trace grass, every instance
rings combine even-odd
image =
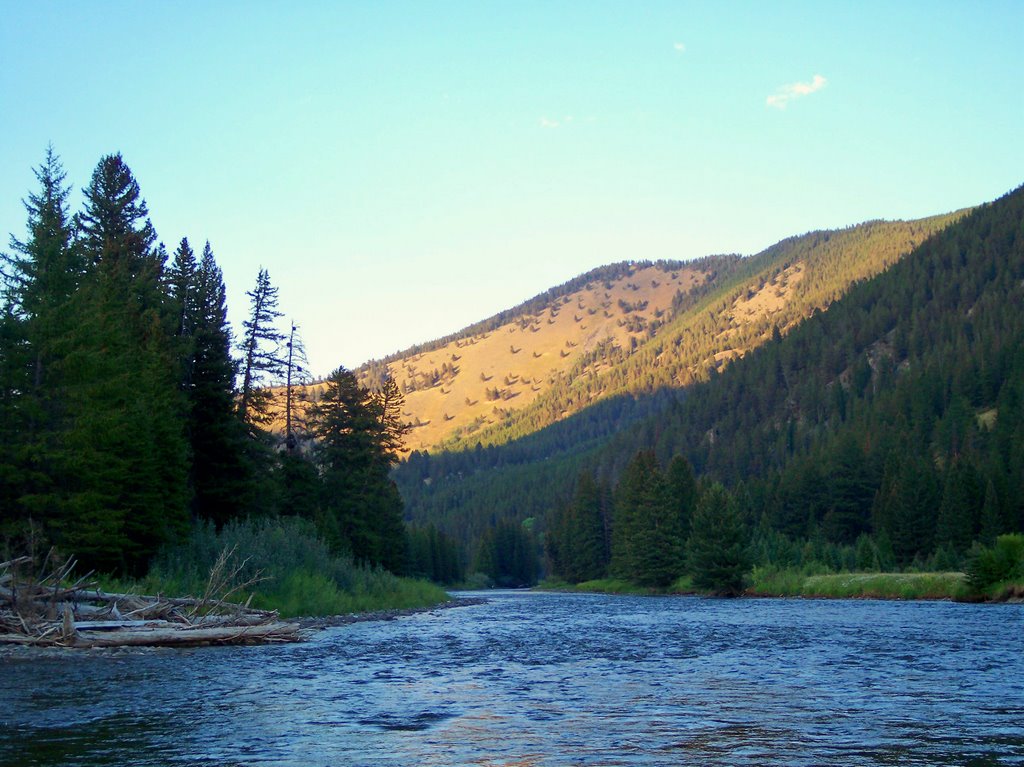
[[[235,549],[231,567],[238,567],[238,582],[258,575],[267,578],[251,588],[231,595],[231,601],[243,602],[252,595],[252,605],[259,608],[278,610],[282,617],[319,616],[432,606],[449,600],[444,588],[425,581],[398,577],[385,570],[359,565],[347,557],[333,555],[315,533],[312,524],[294,517],[228,524],[219,534],[211,526],[199,525],[186,542],[159,554],[146,577],[135,581],[102,580],[101,585],[107,590],[175,596],[200,595],[205,591],[210,570],[219,554],[226,549]]]
[[[752,575],[752,584],[746,593],[759,596],[793,596],[831,598],[870,598],[908,600],[925,599],[967,599],[970,593],[964,573],[955,572],[921,573],[839,573],[808,575],[796,570],[782,570],[771,568],[755,568]]]
[[[642,595],[687,594],[694,593],[692,579],[688,576],[682,576],[667,588],[657,588],[641,586],[626,580],[609,578],[587,581],[575,584],[571,584],[558,578],[547,578],[535,588],[541,590],[562,591],[619,595]]]

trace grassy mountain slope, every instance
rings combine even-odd
[[[963,211],[910,222],[871,222],[837,231],[821,231],[791,238],[739,263],[731,273],[719,279],[712,289],[680,297],[663,323],[645,333],[632,335],[629,344],[614,342],[602,345],[585,355],[526,407],[507,414],[503,420],[466,439],[450,441],[444,447],[457,450],[476,443],[497,444],[528,435],[610,396],[653,392],[664,387],[683,387],[702,380],[771,338],[776,327],[783,333],[840,296],[853,284],[876,275],[893,264],[928,236],[963,216]]]
[[[405,415],[414,426],[407,444],[412,449],[431,449],[445,441],[475,439],[478,433],[502,424],[515,413],[527,409],[580,365],[581,360],[593,359],[606,346],[624,347],[656,334],[677,295],[703,292],[733,268],[738,259],[722,257],[691,264],[669,263],[615,265],[602,280],[596,273],[574,281],[571,290],[558,289],[515,312],[504,313],[500,320],[468,329],[444,342],[392,357],[386,362],[369,364],[359,371],[364,382],[373,385],[386,372],[393,377],[406,395]],[[600,369],[600,363],[590,365],[587,369]]]
[[[405,416],[414,427],[406,443],[411,450],[461,450],[504,443],[529,435],[615,395],[648,393],[664,387],[685,387],[708,376],[768,340],[776,328],[783,333],[816,310],[825,308],[852,284],[884,270],[931,233],[949,224],[959,213],[906,222],[869,222],[841,230],[813,232],[785,240],[752,257],[714,256],[691,262],[623,262],[596,269],[453,335],[368,363],[356,371],[364,384],[372,387],[389,374],[406,394]],[[300,400],[316,400],[320,387],[314,384],[300,393]]]
[[[1020,525],[1019,489],[1024,481],[1024,312],[1024,190],[1018,190],[935,235],[884,274],[851,287],[847,295],[721,373],[675,397],[668,389],[641,397],[619,396],[602,404],[609,423],[621,423],[603,436],[583,418],[588,411],[510,445],[463,453],[414,457],[396,474],[414,518],[433,520],[467,536],[499,518],[541,516],[571,487],[580,468],[588,466],[610,480],[639,448],[655,447],[663,460],[675,453],[686,454],[699,472],[742,488],[748,514],[762,516],[773,529],[803,535],[819,527],[840,541],[876,525],[890,525],[890,536],[909,535],[894,519],[915,505],[904,499],[898,473],[911,465],[910,477],[926,477],[933,487],[954,487],[950,509],[974,503],[973,534],[980,532],[983,503],[1006,530]],[[921,542],[935,526],[936,495],[923,528],[919,523],[909,540]],[[954,494],[962,473],[973,491]],[[623,425],[621,414],[649,410]],[[725,296],[716,306],[737,306]]]

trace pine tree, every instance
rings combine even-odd
[[[173,263],[166,272],[167,291],[173,303],[174,331],[180,338],[190,338],[194,334],[198,311],[197,280],[197,265],[194,253],[187,238],[183,238],[175,252]]]
[[[950,547],[960,555],[967,551],[979,528],[981,507],[984,501],[984,488],[977,470],[971,461],[963,458],[954,462],[947,469],[936,521],[935,535],[936,543]]]
[[[698,490],[692,467],[687,459],[681,455],[677,455],[672,458],[666,472],[666,478],[670,499],[676,511],[680,536],[684,540],[689,536],[690,528],[690,522],[698,496]]]
[[[11,237],[12,255],[0,258],[4,289],[0,334],[0,430],[5,448],[0,453],[0,472],[3,476],[2,515],[21,529],[32,517],[47,537],[53,520],[51,504],[37,501],[51,492],[54,473],[53,454],[58,447],[54,437],[66,414],[61,394],[62,359],[66,352],[71,319],[69,304],[85,273],[85,263],[73,240],[74,228],[68,209],[69,187],[65,185],[66,175],[51,145],[35,174],[40,188],[26,199],[28,237],[24,242]]]
[[[863,451],[851,435],[840,440],[834,450],[828,476],[831,491],[828,510],[822,524],[823,532],[829,540],[840,543],[853,543],[861,533],[868,529],[871,506],[875,491],[868,476]]]
[[[247,294],[250,300],[250,316],[243,322],[244,334],[239,349],[242,354],[241,371],[242,382],[239,403],[239,411],[244,421],[257,425],[265,423],[270,419],[269,407],[270,394],[265,387],[279,381],[284,371],[284,366],[280,346],[285,337],[273,324],[283,315],[278,309],[278,289],[271,284],[268,271],[261,268],[258,274],[256,284]]]
[[[257,472],[253,450],[236,409],[234,388],[236,365],[231,356],[231,332],[227,317],[226,292],[221,272],[208,241],[191,279],[183,283],[177,295],[187,299],[188,310],[183,323],[189,333],[185,385],[188,402],[188,433],[192,457],[191,480],[193,517],[211,520],[218,527],[259,507],[255,496],[254,477]]]
[[[321,400],[311,408],[310,416],[317,441],[317,458],[323,483],[322,511],[326,517],[325,534],[335,536],[331,543],[337,548],[347,548],[356,559],[381,565],[397,573],[404,568],[405,545],[402,500],[388,474],[391,458],[381,440],[382,428],[379,418],[379,407],[371,393],[360,385],[352,372],[341,366],[329,376]]]
[[[167,298],[161,288],[163,264],[137,183],[119,154],[102,158],[85,193],[86,205],[79,217],[80,246],[91,267],[68,307],[73,326],[62,362],[68,417],[60,437],[61,451],[55,463],[55,487],[46,503],[61,509],[60,543],[84,561],[99,568],[140,572],[160,545],[179,536],[187,524],[187,447],[183,431],[185,404],[176,373],[174,349],[168,334]]]
[[[678,517],[671,506],[665,481],[652,451],[639,451],[625,470],[615,492],[615,516],[613,522],[613,544],[611,570],[617,575],[634,581],[642,585],[667,586],[682,572],[682,541],[679,530]]]
[[[609,557],[605,537],[605,524],[601,489],[590,472],[584,472],[580,476],[572,505],[568,533],[570,537],[570,560],[573,579],[579,582],[597,579],[604,576],[608,565]]]
[[[412,427],[404,418],[403,412],[405,404],[405,397],[391,375],[386,375],[373,399],[379,426],[378,440],[382,450],[392,462],[397,461],[400,455],[405,452],[404,441]]]
[[[742,593],[744,577],[751,566],[746,544],[746,535],[731,498],[723,487],[716,483],[704,491],[696,507],[686,548],[689,568],[695,586],[725,596],[734,596]]]

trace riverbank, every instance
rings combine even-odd
[[[755,567],[743,596],[763,598],[781,597],[819,599],[878,599],[907,601],[918,600],[941,600],[965,602],[1024,603],[1024,584],[1014,581],[1000,582],[980,592],[972,590],[963,572],[913,573],[834,573],[810,575],[797,571]],[[604,579],[573,584],[555,580],[545,581],[538,585],[538,590],[617,595],[699,595],[703,593],[693,587],[690,578],[683,577],[666,588],[644,587],[624,580]]]
[[[967,601],[972,594],[963,572],[917,573],[836,573],[809,575],[794,571],[756,568],[751,577],[752,583],[745,593],[751,596],[850,599],[932,600],[946,600]]]

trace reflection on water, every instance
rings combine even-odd
[[[636,765],[811,765],[1022,764],[1024,754],[1024,606],[915,603],[614,597],[510,592],[490,595],[490,603],[387,622],[355,624],[321,632],[308,644],[264,647],[34,653],[22,650],[0,655],[0,765]]]

